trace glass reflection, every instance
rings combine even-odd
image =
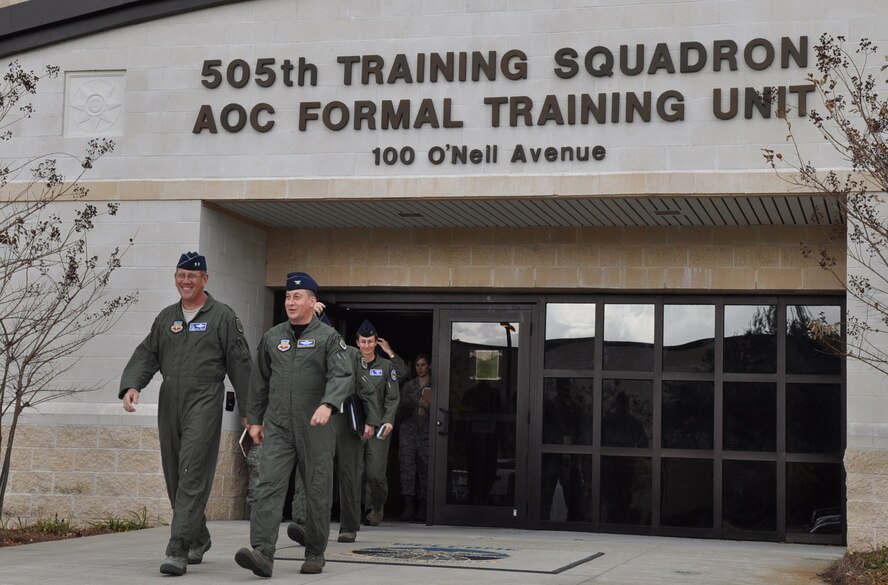
[[[651,518],[652,464],[650,458],[638,457],[601,456],[601,484],[600,521],[606,523],[637,525],[651,525]]]
[[[515,497],[515,416],[517,399],[518,323],[454,322],[451,329],[449,402],[450,406],[450,430],[447,436],[448,446],[446,503],[468,505],[513,506]]]
[[[844,351],[841,324],[841,309],[837,306],[815,306],[787,305],[787,337],[786,342],[787,364],[787,372],[791,374],[812,374],[837,375],[841,373],[841,356]]]
[[[843,530],[844,513],[842,487],[844,482],[842,464],[806,463],[791,462],[786,464],[786,513],[787,531],[815,534],[841,534]]]
[[[650,447],[653,406],[652,382],[645,380],[604,380],[602,386],[602,447]]]
[[[662,447],[676,449],[704,449],[709,450],[713,448],[714,386],[713,382],[671,381],[662,381]]]
[[[841,412],[842,402],[840,384],[786,384],[786,440],[788,452],[797,453],[842,454]]]
[[[725,460],[723,464],[723,528],[728,529],[771,532],[776,531],[776,462],[768,461],[741,461]]]
[[[725,310],[724,371],[740,373],[776,373],[776,319],[777,309],[776,305],[726,305]]]
[[[776,383],[754,383],[726,382],[724,386],[723,439],[724,450],[749,451],[776,451],[776,426],[777,422]]]
[[[540,516],[541,520],[561,522],[592,522],[592,455],[542,454],[542,483]]]
[[[604,308],[604,328],[603,367],[607,370],[640,371],[649,371],[653,369],[654,321],[654,305],[606,304]]]
[[[704,528],[713,528],[713,461],[708,459],[688,459],[664,458],[661,463],[661,525],[668,526]]]
[[[714,364],[715,305],[673,305],[665,304],[664,308],[663,331],[664,340],[663,355],[663,371],[708,372],[713,372]]]
[[[593,433],[593,378],[546,378],[544,385],[543,410],[543,444],[578,444],[591,445]]]
[[[595,317],[596,305],[592,303],[548,303],[546,307],[546,332],[544,362],[544,368],[577,369],[593,369],[595,357],[594,349],[595,341]]]

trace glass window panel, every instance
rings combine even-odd
[[[842,453],[842,405],[841,386],[837,384],[786,384],[786,433],[787,452],[798,453],[838,454]]]
[[[725,382],[724,387],[723,418],[723,446],[724,450],[749,451],[776,451],[776,384],[770,383]]]
[[[787,531],[817,534],[841,534],[843,529],[844,513],[842,490],[843,478],[842,464],[806,463],[786,463],[786,513]]]
[[[591,445],[593,434],[593,378],[546,378],[544,385],[543,408],[543,444],[576,444]]]
[[[652,382],[645,380],[604,380],[602,388],[602,447],[649,447],[652,427],[653,399]]]
[[[837,306],[817,306],[787,305],[787,344],[786,348],[787,360],[787,374],[810,374],[837,375],[841,373],[841,356],[844,349],[841,332],[841,309]]]
[[[592,519],[592,455],[542,454],[542,478],[540,519],[545,520],[563,522],[581,522],[590,523]]]
[[[709,450],[713,449],[714,386],[713,382],[681,381],[662,381],[662,447],[674,449],[704,449]]]
[[[516,425],[515,421],[518,381],[518,323],[476,322],[451,323],[449,406],[450,410],[450,425],[447,437],[447,503],[489,506],[513,506],[515,494]]]
[[[725,312],[724,371],[742,373],[776,373],[776,305],[726,305]]]
[[[673,305],[665,304],[664,308],[663,331],[664,338],[663,357],[663,371],[706,372],[713,372],[714,366],[715,305]]]
[[[651,458],[639,457],[601,456],[601,483],[600,522],[607,523],[650,526],[651,522],[651,493],[652,489],[651,470]]]
[[[713,528],[713,461],[709,459],[689,459],[663,458],[661,465],[661,525],[666,526],[708,528]]]
[[[547,303],[546,308],[546,334],[544,356],[544,367],[552,369],[594,369],[595,324],[596,308],[595,303]]]
[[[607,370],[640,371],[651,371],[653,366],[654,322],[654,305],[606,304],[604,308],[604,332],[603,367]]]
[[[772,532],[776,530],[776,462],[766,461],[739,461],[725,460],[723,464],[723,529],[729,529],[751,531]]]

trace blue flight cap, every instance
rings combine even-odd
[[[357,331],[357,335],[363,337],[371,337],[375,336],[378,337],[378,334],[373,324],[368,320],[364,320],[360,326]]]
[[[316,294],[318,290],[318,286],[315,280],[309,275],[303,272],[292,272],[287,275],[286,291],[301,289],[309,290]]]
[[[190,251],[182,254],[176,267],[186,270],[201,271],[207,271],[207,266],[205,257],[197,252],[190,252]]]

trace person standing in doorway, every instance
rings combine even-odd
[[[426,512],[427,468],[428,462],[430,406],[432,396],[430,362],[428,355],[420,353],[413,362],[417,376],[405,383],[401,391],[399,438],[399,453],[401,492],[403,501],[401,520],[406,521],[416,520],[425,521]]]
[[[375,394],[376,406],[380,417],[375,437],[365,442],[364,449],[364,479],[365,483],[364,504],[367,509],[366,519],[369,524],[375,527],[381,523],[388,494],[387,477],[388,453],[400,396],[397,371],[391,360],[377,356],[378,334],[371,321],[365,320],[357,330],[357,344],[361,357],[366,365],[366,377]]]
[[[193,251],[182,254],[176,267],[174,278],[180,301],[163,309],[155,320],[148,335],[135,350],[121,377],[119,395],[127,412],[134,412],[141,392],[159,370],[163,378],[158,399],[158,425],[162,467],[173,514],[170,539],[159,572],[170,575],[184,575],[188,564],[200,564],[212,544],[206,524],[205,510],[213,482],[219,448],[225,391],[223,383],[226,373],[234,386],[242,424],[246,425],[246,409],[251,363],[243,326],[231,308],[213,298],[205,289],[209,277],[205,257]]]
[[[287,277],[285,307],[288,320],[269,329],[261,338],[251,380],[248,414],[250,433],[255,443],[263,444],[255,497],[250,519],[250,548],[241,548],[235,555],[236,564],[262,577],[271,577],[282,510],[290,476],[296,464],[306,489],[305,560],[300,569],[301,573],[314,574],[322,572],[329,531],[332,492],[335,434],[330,419],[341,407],[353,384],[353,373],[347,358],[345,342],[335,330],[319,321],[313,310],[317,300],[317,283],[305,272],[292,272]]]

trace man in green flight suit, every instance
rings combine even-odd
[[[175,281],[181,300],[163,309],[154,321],[149,334],[135,350],[121,377],[119,395],[127,412],[134,412],[141,391],[159,370],[163,377],[158,400],[158,424],[162,466],[173,513],[170,538],[160,572],[171,575],[184,575],[188,564],[200,564],[211,543],[204,513],[213,482],[219,447],[225,394],[223,380],[227,373],[235,389],[242,424],[246,425],[246,408],[251,366],[250,356],[242,325],[231,308],[216,300],[205,291],[208,276],[205,257],[194,251],[182,254],[176,268]]]
[[[252,374],[248,410],[249,432],[256,444],[263,444],[255,501],[251,511],[250,534],[251,548],[242,548],[234,555],[237,564],[262,577],[271,577],[283,503],[290,476],[298,458],[301,462],[297,467],[306,488],[305,560],[299,572],[312,574],[322,572],[329,531],[335,440],[334,426],[328,424],[331,416],[339,410],[353,384],[353,373],[346,355],[346,345],[336,331],[320,322],[313,310],[317,300],[317,283],[305,272],[292,272],[287,277],[285,307],[288,320],[268,330],[260,341]]]
[[[369,510],[366,517],[369,524],[375,527],[381,523],[388,494],[387,477],[387,467],[390,439],[400,399],[397,369],[391,360],[376,356],[376,350],[379,336],[373,324],[366,319],[357,330],[357,345],[366,367],[366,378],[374,391],[379,420],[370,420],[368,412],[368,423],[378,427],[376,437],[364,443],[364,473],[365,489],[364,502]]]
[[[361,498],[365,441],[373,437],[380,423],[381,413],[377,392],[369,376],[367,361],[356,347],[347,346],[348,358],[355,376],[354,389],[364,407],[366,422],[363,435],[359,436],[352,429],[347,417],[334,417],[333,425],[336,430],[336,471],[339,487],[340,526],[337,542],[350,543],[356,541],[356,532],[360,530],[361,514]],[[289,538],[300,544],[304,545],[305,490],[297,474],[292,508],[294,521],[286,528]],[[381,338],[377,338],[379,347],[388,355],[399,379],[402,371],[406,373],[409,369],[403,359],[395,354],[388,342]],[[331,324],[326,315],[321,314],[321,321]],[[360,337],[356,335],[356,343],[360,345]]]

